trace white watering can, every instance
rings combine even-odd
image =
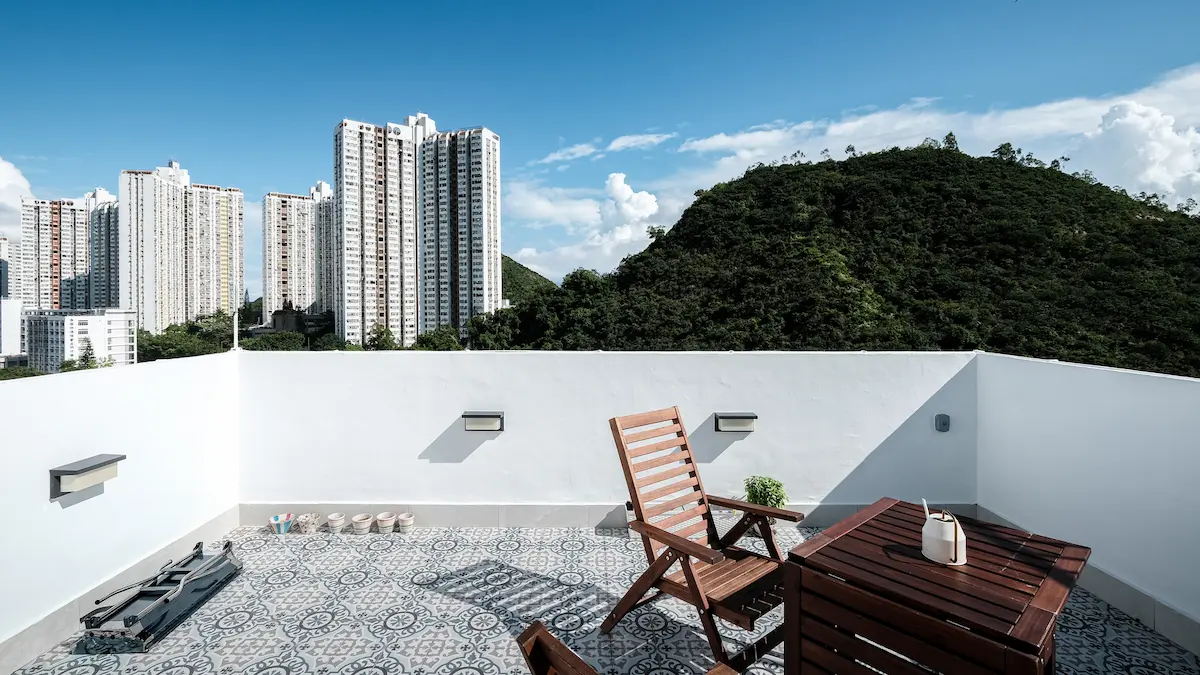
[[[926,519],[922,529],[922,554],[927,558],[940,564],[957,566],[966,564],[966,536],[956,517],[944,510],[939,513],[930,513],[926,500],[922,499]]]

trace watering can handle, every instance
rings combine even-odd
[[[959,562],[957,556],[957,546],[959,538],[959,530],[961,529],[961,525],[955,515],[943,509],[943,516],[948,516],[952,518],[955,524],[954,535],[954,542],[953,551],[951,557],[951,562],[955,563]]]

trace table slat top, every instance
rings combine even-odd
[[[1054,623],[1089,556],[1089,548],[964,517],[958,517],[967,538],[967,564],[960,566],[944,566],[926,559],[921,552],[921,530],[925,520],[922,506],[886,497],[805,541],[790,552],[789,560],[845,580],[888,599],[953,622],[1028,653],[1038,654],[1052,633]]]

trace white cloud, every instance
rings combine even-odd
[[[570,146],[551,153],[542,159],[537,161],[538,164],[547,164],[577,159],[591,155],[597,152],[596,147],[590,143],[583,143]]]
[[[1200,196],[1200,65],[1171,72],[1149,86],[1128,94],[1052,101],[1032,106],[973,113],[947,109],[943,100],[919,97],[888,111],[862,106],[838,118],[790,122],[778,120],[685,141],[676,156],[687,162],[672,174],[647,184],[660,206],[651,221],[669,226],[692,200],[694,191],[740,176],[751,164],[779,159],[800,151],[816,161],[824,148],[835,158],[843,158],[846,145],[854,145],[859,152],[917,145],[926,137],[939,138],[953,130],[963,151],[982,156],[1006,141],[1047,161],[1063,154],[1071,158],[1066,171],[1091,170],[1102,183],[1122,186],[1131,193],[1156,191],[1170,203]],[[585,229],[576,243],[542,252],[526,252],[530,262],[551,274],[581,266],[608,272],[624,255],[642,249],[648,240],[614,228]]]
[[[0,157],[0,236],[5,236],[12,240],[20,239],[20,202],[22,198],[30,198],[34,196],[29,182],[16,166]]]
[[[583,231],[579,241],[569,245],[546,249],[524,248],[514,254],[514,258],[542,274],[554,279],[560,279],[567,273],[582,266],[607,272],[625,255],[642,249],[648,242],[647,227],[661,224],[662,209],[656,196],[646,191],[636,191],[626,183],[627,177],[620,172],[608,175],[605,186],[605,200],[587,200],[597,204],[596,216]]]
[[[1098,128],[1085,134],[1069,153],[1072,161],[1067,166],[1104,167],[1092,170],[1105,182],[1121,186],[1134,193],[1142,191],[1170,195],[1175,202],[1190,197],[1200,199],[1200,135],[1194,127],[1177,129],[1174,117],[1156,108],[1130,101],[1115,104],[1104,116]]]
[[[594,191],[541,186],[537,182],[511,181],[506,184],[503,206],[505,216],[525,220],[532,227],[559,226],[566,228],[569,233],[581,228],[599,225],[601,221],[599,201],[588,196]]]
[[[616,152],[624,150],[654,147],[664,142],[677,136],[677,133],[660,133],[658,134],[642,134],[626,135],[615,138],[609,144],[606,149],[609,152]]]

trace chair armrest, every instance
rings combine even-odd
[[[723,497],[708,495],[709,504],[733,509],[757,515],[773,517],[792,522],[798,522],[804,519],[804,514],[786,510],[754,504],[738,500]]]
[[[714,564],[724,559],[724,555],[720,552],[642,521],[630,521],[629,528],[641,534],[664,544],[680,553],[693,557],[709,564]]]
[[[725,664],[718,664],[708,671],[707,671],[706,675],[738,675],[737,671]]]

